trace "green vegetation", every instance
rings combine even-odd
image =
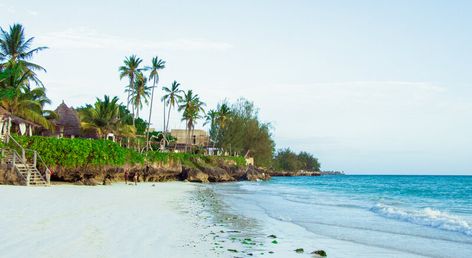
[[[52,123],[48,120],[54,117],[54,112],[43,109],[50,101],[46,96],[46,91],[42,83],[37,76],[37,72],[43,72],[46,70],[39,65],[35,64],[30,61],[36,53],[37,53],[47,48],[43,47],[32,48],[33,38],[26,39],[23,26],[19,24],[14,24],[6,31],[0,28],[0,106],[12,114],[23,118],[38,124],[46,128],[52,128]]]
[[[190,140],[191,133],[195,129],[195,125],[198,119],[202,118],[201,114],[205,112],[203,108],[206,105],[200,99],[199,94],[194,94],[192,90],[188,90],[187,92],[184,92],[184,94],[180,101],[178,109],[179,111],[183,111],[182,121],[186,121],[187,140],[186,151],[190,144],[189,140]]]
[[[288,149],[283,149],[278,151],[274,157],[273,166],[276,170],[280,170],[293,172],[302,170],[309,171],[320,171],[320,164],[317,159],[312,155],[306,152],[301,152],[297,154],[287,148]]]
[[[244,155],[249,152],[254,158],[257,166],[262,166],[269,167],[271,163],[274,149],[274,143],[271,137],[270,128],[270,124],[261,122],[258,116],[258,111],[252,102],[244,99],[240,99],[231,106],[226,101],[217,106],[216,110],[208,112],[207,119],[207,123],[210,123],[210,132],[212,139],[216,146],[231,154]]]
[[[221,162],[229,162],[239,166],[245,166],[245,159],[242,157],[231,157],[209,156],[187,153],[172,153],[152,151],[143,153],[140,153],[131,149],[124,148],[113,142],[108,140],[96,139],[84,139],[78,138],[72,139],[35,136],[31,137],[15,136],[15,139],[23,146],[28,149],[34,149],[40,154],[46,164],[51,167],[58,166],[69,168],[76,168],[88,166],[119,166],[127,164],[132,165],[159,162],[166,165],[170,162],[175,162],[193,167],[198,163],[213,165],[217,165]]]

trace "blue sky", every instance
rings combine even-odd
[[[175,79],[186,89],[194,89],[211,108],[223,99],[235,100],[241,96],[253,100],[260,109],[260,117],[274,125],[273,135],[278,148],[289,147],[296,151],[306,150],[315,154],[321,161],[324,169],[342,170],[353,173],[472,174],[472,70],[471,1],[463,1],[263,1],[74,1],[0,1],[1,16],[0,25],[3,29],[15,22],[23,23],[28,35],[36,37],[36,44],[51,47],[34,59],[49,71],[41,76],[55,107],[63,100],[73,106],[91,103],[96,96],[117,95],[124,99],[124,81],[119,81],[117,69],[126,55],[137,54],[147,62],[156,54],[167,61],[167,67],[161,74],[161,85],[168,85]],[[154,127],[162,128],[162,114],[158,111],[153,113]],[[185,127],[174,113],[170,127]],[[148,112],[144,109],[142,115],[147,117]]]

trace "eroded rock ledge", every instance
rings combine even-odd
[[[144,165],[123,166],[117,167],[112,166],[96,167],[86,167],[73,169],[57,167],[53,170],[52,180],[88,185],[107,184],[115,182],[124,181],[126,171],[131,182],[133,177],[137,173],[139,182],[185,181],[202,183],[215,182],[249,181],[264,180],[270,179],[270,171],[252,166],[239,166],[230,162],[222,162],[219,164],[208,164],[196,159],[188,164],[182,164],[178,162],[160,163],[156,163]]]

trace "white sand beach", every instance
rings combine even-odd
[[[198,224],[197,218],[189,214],[187,210],[192,210],[191,203],[188,199],[191,191],[196,185],[175,182],[167,183],[143,184],[136,186],[126,185],[120,183],[109,186],[86,187],[88,186],[59,185],[45,187],[0,186],[0,257],[215,257],[209,246],[201,237],[205,229]]]

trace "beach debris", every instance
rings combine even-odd
[[[273,239],[277,238],[277,236],[272,234],[273,235],[269,235],[268,238],[275,238]]]
[[[318,251],[313,251],[311,254],[317,255],[322,257],[326,257],[327,255],[325,251],[323,250],[316,250]]]
[[[276,240],[274,240],[270,243],[274,244],[278,244],[278,241]]]
[[[234,249],[227,249],[229,252],[238,253],[238,251]]]
[[[298,248],[294,250],[296,253],[304,253],[304,249],[302,248]]]
[[[274,251],[270,251],[267,253],[271,254],[274,254]]]

